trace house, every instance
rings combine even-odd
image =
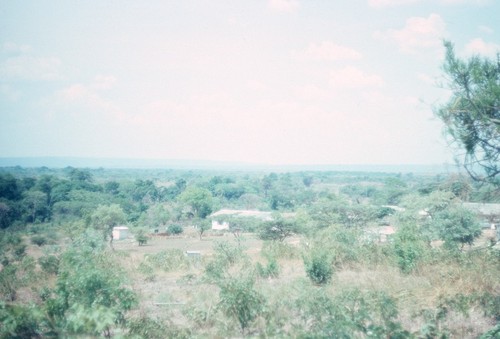
[[[128,227],[124,226],[117,226],[113,228],[112,234],[113,240],[120,240],[125,239],[127,238],[129,234],[129,230]]]
[[[229,230],[231,226],[228,220],[234,217],[251,218],[259,219],[261,221],[269,221],[273,220],[273,212],[266,211],[250,210],[240,210],[226,209],[222,209],[210,215],[210,217],[212,220],[212,230]],[[294,217],[296,213],[282,213],[281,215],[286,218]]]
[[[485,222],[486,227],[492,228],[492,229],[496,228],[496,224],[500,224],[500,204],[496,203],[463,203],[463,207],[473,212],[481,219]]]
[[[379,242],[387,242],[390,237],[396,232],[395,228],[392,226],[383,226],[378,228]]]
[[[224,221],[222,221],[212,220],[212,230],[229,230],[230,227],[228,222]]]

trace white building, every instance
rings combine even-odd
[[[117,226],[113,228],[112,234],[113,240],[120,240],[125,239],[127,238],[129,234],[129,230],[128,227],[124,226]]]

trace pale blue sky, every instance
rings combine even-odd
[[[442,78],[440,69],[443,53],[442,38],[451,39],[461,57],[478,53],[492,57],[500,48],[500,0],[369,0],[337,1],[315,0],[277,0],[89,1],[0,1],[0,157],[27,156],[62,156],[215,160],[278,164],[438,164],[452,161],[452,154],[441,133],[442,124],[433,117],[431,105],[446,100],[448,93],[436,85]]]

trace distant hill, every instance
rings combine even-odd
[[[331,171],[364,172],[409,173],[444,173],[457,172],[456,166],[449,164],[341,164],[299,165],[277,165],[234,162],[211,161],[205,160],[148,159],[104,158],[67,157],[0,157],[0,167],[38,167],[63,168],[68,166],[82,168],[96,168],[153,169],[157,168],[194,170],[257,171],[291,172],[304,171]]]

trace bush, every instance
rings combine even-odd
[[[226,280],[220,284],[220,292],[219,294],[220,300],[218,305],[226,316],[236,319],[243,334],[250,325],[253,320],[263,312],[264,308],[264,299],[262,295],[253,288],[254,280],[251,278],[246,277],[237,279],[233,278]]]
[[[238,263],[245,263],[248,258],[240,245],[234,245],[226,241],[217,241],[214,245],[214,250],[215,254],[210,262],[208,262],[205,269],[205,273],[208,279],[216,282],[224,279],[228,269]]]
[[[313,283],[320,285],[328,283],[331,280],[333,273],[332,257],[325,250],[321,249],[313,249],[308,255],[304,257],[304,262],[307,276],[311,279]]]
[[[136,231],[135,236],[135,240],[138,242],[139,246],[143,246],[143,245],[147,244],[148,239],[149,239],[147,234],[145,230],[141,229],[140,229]]]
[[[270,258],[266,266],[263,266],[259,261],[256,265],[256,269],[259,276],[263,278],[275,278],[279,276],[280,268],[278,263],[275,258]]]
[[[47,240],[45,236],[41,235],[35,235],[31,237],[31,242],[36,245],[38,246],[42,246],[46,244],[47,242]]]
[[[298,248],[283,242],[269,241],[265,241],[262,247],[261,253],[263,257],[280,259],[281,258],[291,259],[300,258],[300,251]]]
[[[167,233],[170,235],[177,235],[183,233],[183,227],[180,225],[176,224],[172,224],[167,227]]]
[[[49,274],[57,274],[59,269],[59,258],[53,255],[47,255],[39,258],[38,261],[43,271]]]
[[[418,263],[423,259],[426,252],[426,245],[424,240],[415,225],[403,225],[395,235],[393,244],[395,253],[397,258],[397,263],[400,269],[404,273],[409,273],[416,269]]]
[[[161,269],[167,272],[170,271],[189,267],[190,262],[182,250],[178,249],[168,249],[155,254],[147,255],[145,258],[145,262],[155,268]]]

